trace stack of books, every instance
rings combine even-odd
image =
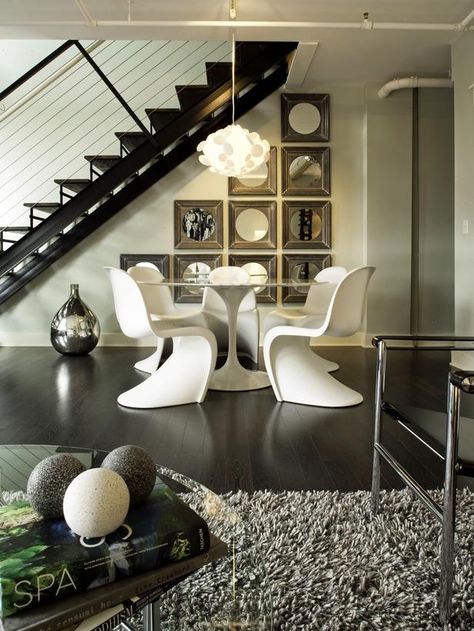
[[[188,506],[162,481],[158,481],[154,490],[146,502],[130,509],[125,524],[113,533],[101,539],[85,541],[73,533],[62,519],[39,520],[27,502],[20,502],[0,507],[0,586],[1,628],[5,631],[42,631],[110,629],[158,598],[166,589],[206,564],[224,556],[227,551],[226,545],[210,534],[206,522]]]

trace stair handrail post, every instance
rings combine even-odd
[[[74,43],[83,56],[88,62],[114,95],[116,98],[148,139],[154,146],[159,146],[153,135],[149,132],[147,128],[136,114],[131,108],[122,96],[95,61],[89,54],[79,41],[75,40]]]

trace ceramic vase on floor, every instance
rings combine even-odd
[[[65,304],[61,307],[54,317],[51,324],[51,342],[53,346],[60,354],[83,355],[87,354],[94,349],[98,342],[100,333],[100,326],[97,318],[87,305],[83,302],[79,295],[79,285],[75,284],[71,284],[71,292],[69,297]]]

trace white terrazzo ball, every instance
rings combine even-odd
[[[116,530],[123,522],[129,509],[130,497],[127,485],[121,476],[112,470],[101,468],[94,468],[85,471],[76,477],[67,488],[64,498],[63,508],[65,521],[74,533],[87,538],[102,537]]]

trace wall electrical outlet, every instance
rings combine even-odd
[[[465,219],[463,220],[462,221],[462,234],[468,234],[469,232],[469,220]]]

